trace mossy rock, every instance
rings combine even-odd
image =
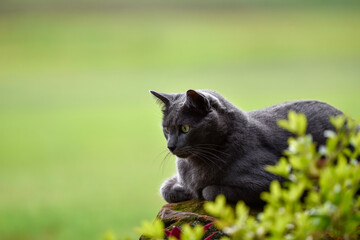
[[[207,215],[203,207],[205,201],[195,200],[191,200],[183,202],[176,203],[172,203],[164,205],[162,209],[158,212],[157,218],[161,219],[164,222],[166,230],[170,230],[175,226],[180,227],[185,224],[189,224],[193,226],[200,224],[204,226],[215,221],[215,218]],[[215,226],[211,226],[205,233],[204,238],[205,238],[215,232],[219,231]],[[216,239],[220,239],[221,236],[225,236],[220,231],[211,238],[212,240]],[[141,235],[140,239],[142,240],[149,239]]]
[[[205,224],[215,221],[215,218],[207,215],[203,207],[205,201],[193,200],[177,203],[172,203],[164,205],[158,214],[157,217],[161,219],[164,223],[166,228],[172,225],[180,226],[185,223],[193,222],[194,221],[198,221],[204,225]]]

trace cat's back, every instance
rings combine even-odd
[[[253,111],[248,112],[249,116],[256,119],[261,120],[271,120],[275,118],[278,119],[283,119],[287,118],[287,115],[290,110],[294,110],[298,113],[304,113],[308,119],[308,121],[315,119],[321,119],[325,118],[327,119],[331,116],[342,114],[341,111],[326,103],[321,101],[313,100],[299,100],[297,101],[291,101],[271,106],[261,109]]]
[[[315,100],[300,100],[298,101],[293,101],[287,102],[280,104],[275,105],[265,108],[253,111],[247,113],[251,122],[264,134],[265,134],[270,138],[274,137],[287,139],[289,136],[288,134],[284,134],[284,130],[279,128],[277,124],[279,119],[287,119],[288,111],[293,110],[299,113],[303,113],[307,118],[308,125],[307,132],[313,136],[315,141],[323,144],[325,140],[324,131],[330,129],[334,129],[330,122],[330,116],[334,116],[342,114],[342,112],[327,103]]]

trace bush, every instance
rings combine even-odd
[[[266,203],[264,210],[255,217],[249,214],[249,209],[241,200],[234,209],[227,205],[224,196],[218,196],[214,202],[207,202],[204,206],[206,211],[217,218],[216,226],[229,236],[225,238],[250,240],[261,239],[304,239],[308,240],[315,239],[359,239],[360,211],[360,198],[358,194],[360,178],[360,166],[358,162],[360,151],[360,133],[357,129],[357,123],[353,120],[344,116],[331,117],[330,121],[337,131],[326,131],[327,141],[325,146],[321,146],[318,150],[310,135],[306,135],[307,121],[305,115],[289,111],[288,120],[279,120],[278,125],[294,134],[288,141],[289,146],[276,166],[268,166],[267,170],[289,180],[282,184],[277,181],[273,181],[270,186],[270,191],[262,193],[261,197]],[[153,239],[164,239],[164,227],[158,219],[152,224],[146,223],[139,231]],[[184,226],[180,239],[200,239],[203,235],[202,228],[198,227],[194,230],[188,226]]]

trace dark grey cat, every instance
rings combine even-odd
[[[315,101],[299,101],[289,102],[250,112],[243,112],[229,102],[216,92],[205,90],[189,90],[185,93],[169,94],[149,91],[163,103],[163,130],[167,143],[167,147],[177,158],[177,175],[165,181],[161,188],[161,194],[167,202],[177,202],[194,199],[214,200],[218,194],[224,194],[229,202],[235,202],[242,200],[252,206],[262,204],[260,193],[267,190],[271,181],[275,179],[283,180],[279,177],[264,170],[267,165],[274,165],[287,147],[287,139],[292,135],[277,126],[278,119],[286,119],[289,109],[304,113],[308,120],[308,126],[307,133],[311,134],[319,146],[325,144],[324,130],[333,129],[329,121],[330,116],[342,114],[342,112],[323,102]]]

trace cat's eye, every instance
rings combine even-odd
[[[167,133],[169,133],[169,131],[168,127],[163,127],[164,131]]]
[[[189,132],[190,128],[190,126],[188,125],[181,125],[181,130],[184,134],[185,133]]]

